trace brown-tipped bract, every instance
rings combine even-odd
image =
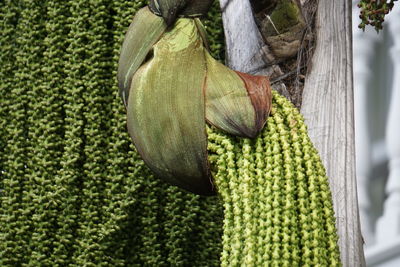
[[[181,18],[154,43],[144,42],[133,33],[128,33],[126,43],[122,51],[120,60],[124,65],[119,77],[122,83],[123,100],[128,94],[127,109],[128,130],[139,153],[150,168],[161,178],[173,184],[192,192],[203,195],[210,195],[215,193],[209,168],[206,147],[207,143],[206,122],[233,135],[254,138],[262,129],[267,119],[271,101],[271,90],[268,78],[235,72],[213,59],[206,48],[207,41],[204,30],[199,19]],[[140,54],[136,58],[129,50],[131,46]],[[122,58],[126,55],[132,56],[127,59]],[[138,70],[139,62],[143,63]],[[134,38],[137,43],[133,44]]]
[[[263,76],[255,76],[234,71],[223,65],[214,59],[208,53],[206,54],[207,64],[206,93],[206,118],[209,123],[231,134],[238,136],[252,138],[256,137],[263,127],[266,121],[270,107],[271,95],[271,90],[268,78]]]

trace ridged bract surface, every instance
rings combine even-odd
[[[209,149],[220,197],[205,198],[184,192],[153,177],[134,150],[126,129],[126,119],[123,105],[118,95],[116,76],[119,52],[123,37],[135,11],[144,6],[146,1],[99,0],[39,1],[4,0],[0,4],[0,113],[0,266],[234,266],[238,264],[284,266],[337,265],[338,257],[334,221],[328,184],[321,163],[307,136],[305,127],[299,114],[287,101],[275,94],[273,113],[264,132],[255,140],[233,138],[215,131],[209,131]],[[215,4],[205,23],[214,55],[223,59],[222,28],[218,8]]]

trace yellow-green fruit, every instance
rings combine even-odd
[[[225,211],[223,241],[223,251],[221,257],[221,266],[340,266],[340,260],[332,201],[327,177],[320,159],[307,134],[307,130],[302,117],[297,109],[285,98],[273,91],[272,109],[266,127],[256,139],[246,139],[229,136],[214,128],[208,129],[208,133],[210,160],[216,187],[222,199]]]

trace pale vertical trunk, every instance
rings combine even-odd
[[[316,25],[317,29],[317,42],[312,62],[311,72],[307,76],[303,96],[302,112],[305,117],[309,130],[310,137],[319,151],[327,170],[330,181],[339,235],[339,242],[343,266],[361,266],[365,264],[362,238],[360,230],[355,171],[354,120],[354,112],[352,68],[352,47],[351,0],[320,0],[318,10]]]
[[[262,47],[265,45],[261,35],[259,32],[252,15],[251,6],[249,0],[220,0],[221,9],[224,11],[222,15],[224,26],[226,49],[226,64],[231,68],[238,71],[255,74],[264,67],[266,63],[262,51]]]
[[[317,29],[317,41],[311,70],[307,76],[304,90],[302,110],[309,128],[310,136],[318,150],[326,167],[331,186],[339,236],[339,243],[343,266],[349,267],[364,266],[363,244],[360,230],[355,173],[354,122],[353,100],[351,20],[351,0],[319,0],[316,25]],[[232,68],[242,71],[252,71],[263,66],[266,60],[262,55],[262,41],[254,22],[248,0],[220,0],[224,11],[223,15],[225,32],[227,44],[227,62]]]

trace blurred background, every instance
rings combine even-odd
[[[400,267],[400,4],[395,4],[393,10],[387,17],[382,31],[377,33],[373,27],[367,26],[364,32],[358,28],[359,21],[359,9],[356,4],[360,1],[353,1],[353,49],[354,71],[355,116],[356,134],[356,152],[358,191],[362,233],[365,243],[365,253],[367,266]]]

